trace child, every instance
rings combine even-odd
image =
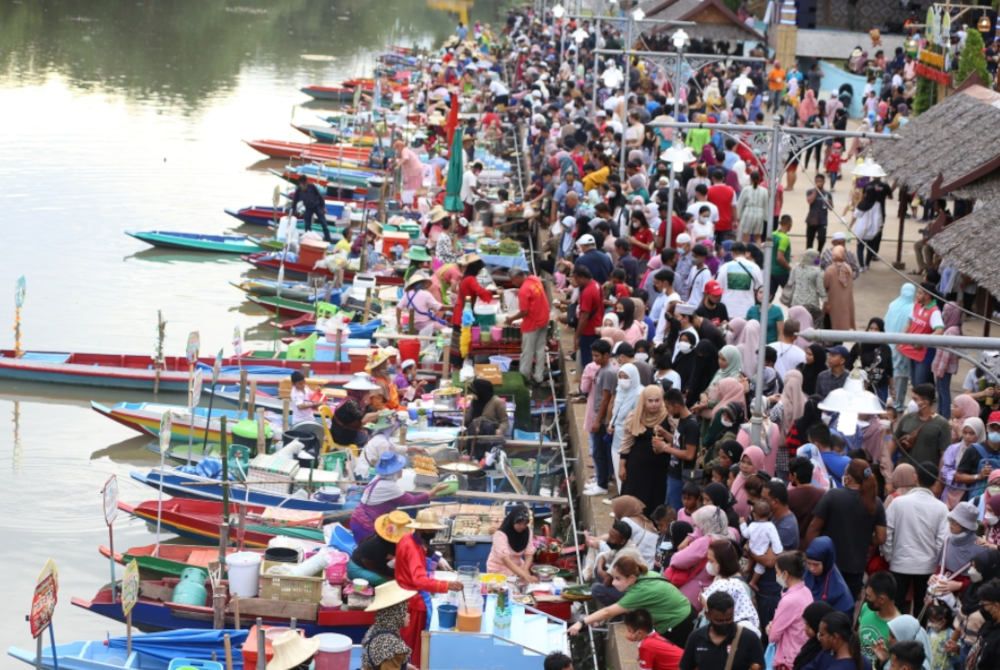
[[[648,610],[643,608],[635,608],[624,613],[623,620],[627,630],[625,637],[630,641],[638,643],[639,667],[643,670],[666,670],[679,667],[680,662],[685,650],[675,645],[654,631],[652,616]]]
[[[746,492],[748,503],[751,509],[761,499],[764,481],[759,475],[752,475],[747,478],[744,484],[744,491]],[[741,524],[743,521],[741,518]]]
[[[838,142],[834,142],[831,150],[828,154],[825,165],[828,177],[831,192],[835,191],[835,184],[840,174],[841,164],[843,160],[842,144]]]
[[[688,523],[694,525],[692,517],[693,513],[700,507],[702,494],[700,486],[694,482],[688,481],[683,484],[682,491],[682,499],[683,509],[677,511],[677,519]]]
[[[607,297],[606,304],[614,306],[621,299],[630,297],[630,288],[625,284],[626,276],[626,271],[622,268],[615,268],[610,275],[610,280],[607,285],[606,296]]]
[[[771,515],[771,507],[766,501],[760,500],[753,507],[754,521],[748,525],[742,522],[740,529],[743,537],[748,537],[750,550],[753,554],[764,555],[770,547],[776,556],[784,550],[775,525],[770,521]],[[753,575],[749,584],[754,591],[758,590],[757,584],[761,576],[765,571],[765,567],[761,564],[756,562],[751,555],[748,559],[748,570],[753,566]]]
[[[946,650],[946,643],[951,636],[952,632],[950,625],[952,618],[950,609],[944,604],[935,604],[927,608],[927,634],[929,638],[931,651],[930,670],[950,670],[951,661]]]
[[[720,465],[715,465],[711,471],[711,482],[713,483],[717,482],[722,484],[729,488],[729,481],[730,469]]]
[[[659,535],[657,542],[657,548],[654,559],[654,567],[656,571],[662,572],[663,568],[667,563],[664,559],[669,550],[664,548],[664,543],[671,542],[669,532],[670,524],[674,522],[677,518],[677,513],[670,505],[660,505],[652,511],[651,518],[657,528]]]

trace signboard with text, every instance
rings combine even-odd
[[[57,602],[58,576],[54,561],[50,558],[46,563],[36,583],[29,619],[32,637],[36,638],[49,626]]]
[[[127,617],[138,600],[139,592],[139,578],[138,561],[132,560],[126,567],[123,578],[121,588],[122,608],[123,614]]]

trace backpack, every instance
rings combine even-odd
[[[993,469],[1000,469],[1000,455],[990,455],[982,444],[977,443],[972,445],[981,457],[976,469],[976,473],[980,472],[988,462]],[[975,497],[982,494],[985,490],[988,482],[985,479],[972,485],[968,491],[968,499],[970,500]]]

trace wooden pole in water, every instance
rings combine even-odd
[[[450,371],[451,369],[450,359],[451,345],[450,337],[445,343],[443,352],[442,371],[442,381],[450,381],[451,377]]]
[[[127,644],[127,656],[131,655],[132,651],[132,613],[130,609],[126,616],[126,624],[127,628],[126,632]]]
[[[158,395],[160,380],[161,370],[163,363],[163,346],[165,335],[165,323],[162,318],[162,313],[158,309],[158,334],[156,356],[154,363],[155,372],[154,385],[154,397]]]
[[[238,527],[237,534],[237,550],[240,552],[244,551],[245,537],[245,529],[247,514],[247,506],[244,504],[239,507]]]
[[[238,407],[238,416],[241,416],[245,405],[247,388],[247,370],[240,370],[240,385]]]
[[[248,406],[248,418],[249,418],[255,415],[256,403],[256,391],[257,381],[251,381],[249,389]]]
[[[265,413],[265,409],[257,409],[256,419],[257,423],[257,441],[258,455],[267,453],[267,448],[265,430],[265,422],[264,417]]]
[[[370,311],[372,299],[372,288],[370,287],[366,289],[366,298],[365,305],[363,313],[363,319],[362,323],[368,322],[369,318]]]

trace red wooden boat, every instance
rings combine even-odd
[[[292,142],[277,140],[264,139],[262,140],[242,140],[252,148],[272,158],[279,159],[291,158],[296,159],[325,161],[330,160],[335,160],[341,157],[352,160],[367,161],[372,148],[366,147],[346,146],[340,147],[333,145],[304,142]]]
[[[271,252],[260,252],[246,256],[241,256],[242,259],[260,269],[277,273],[282,263],[274,257]],[[324,275],[332,278],[333,274],[328,270],[315,268],[302,264],[285,262],[284,267],[285,278],[306,278],[312,273]],[[393,276],[377,276],[376,281],[377,285],[390,286],[400,286],[404,284],[403,277]],[[353,282],[355,272],[347,270],[344,274],[344,280],[348,283]]]
[[[25,351],[18,356],[13,350],[0,350],[0,379],[144,390],[153,391],[156,377],[153,356],[142,355]],[[240,357],[224,358],[218,383],[227,385],[240,384],[240,366],[248,370],[248,378],[261,386],[276,386],[287,377],[281,370],[299,370],[307,363],[315,376],[334,376],[348,373],[348,368],[335,362],[323,362],[254,357],[251,350]],[[189,366],[185,357],[167,356],[159,374],[159,387],[161,391],[186,392],[189,380]],[[214,364],[214,358],[202,357],[197,361],[205,370]]]
[[[165,530],[187,538],[218,543],[222,518],[222,504],[218,502],[173,498],[162,502],[161,527]],[[155,524],[157,519],[158,501],[152,500],[133,506],[119,501],[118,508],[127,513]],[[279,534],[248,527],[244,532],[244,542],[246,547],[266,548],[271,540]],[[298,538],[307,545],[311,542],[321,545],[322,532],[308,533],[306,529],[301,529],[303,537]],[[247,515],[262,515],[265,509],[263,506],[247,505]],[[239,505],[230,504],[230,518],[234,521],[238,518]],[[229,529],[229,536],[232,541],[238,541],[236,524],[234,522]],[[311,539],[306,539],[313,534],[318,536]]]
[[[124,565],[134,560],[138,560],[140,570],[168,577],[181,577],[184,569],[191,567],[208,568],[209,564],[219,559],[219,548],[205,545],[154,544],[131,548],[123,554],[115,552],[113,556],[116,563]],[[97,549],[104,557],[111,557],[112,553],[108,547],[102,545]],[[236,546],[226,548],[226,555],[240,551]],[[256,553],[264,553],[259,549],[245,549],[245,551]]]

